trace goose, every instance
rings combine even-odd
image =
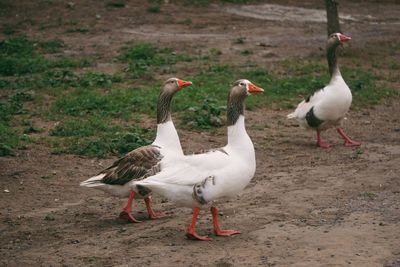
[[[187,155],[164,162],[164,171],[135,183],[138,193],[151,191],[161,195],[173,201],[179,205],[188,207],[193,209],[192,220],[186,232],[186,236],[190,239],[201,240],[211,240],[211,237],[198,235],[195,228],[200,209],[210,205],[213,221],[213,228],[216,235],[221,236],[228,236],[241,233],[235,230],[221,230],[218,220],[218,211],[213,202],[221,198],[234,196],[244,189],[254,175],[256,168],[255,152],[253,144],[245,129],[244,106],[244,101],[248,95],[265,91],[244,78],[235,82],[228,95],[227,114],[227,146],[201,154]]]
[[[192,84],[191,82],[175,78],[170,78],[164,82],[159,95],[157,103],[157,132],[155,140],[152,144],[135,149],[116,161],[109,167],[103,170],[97,175],[86,180],[80,183],[80,186],[88,187],[98,189],[117,197],[129,197],[126,205],[118,217],[135,223],[140,221],[135,218],[132,213],[132,203],[137,194],[129,185],[133,182],[155,174],[161,171],[160,161],[164,158],[183,156],[183,152],[177,132],[171,118],[170,109],[171,101],[176,92]],[[147,211],[150,219],[156,219],[165,217],[165,213],[157,213],[152,209],[150,193],[142,198],[144,198]]]
[[[329,148],[335,145],[322,141],[321,136],[321,132],[329,128],[336,127],[337,131],[344,140],[344,146],[361,146],[360,142],[351,139],[340,125],[351,105],[352,99],[352,95],[340,72],[339,67],[337,63],[336,50],[339,44],[349,41],[352,38],[341,33],[334,33],[329,36],[327,43],[327,57],[329,68],[331,78],[329,84],[304,100],[298,105],[295,111],[287,116],[290,119],[297,119],[302,127],[316,130],[317,134],[317,146],[324,148]]]

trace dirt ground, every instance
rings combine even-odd
[[[71,155],[52,155],[49,148],[33,145],[30,149],[18,151],[17,157],[0,157],[0,266],[7,266],[297,266],[400,266],[400,112],[399,99],[385,99],[377,106],[351,111],[344,125],[351,137],[363,142],[361,149],[343,147],[338,135],[332,130],[324,134],[326,139],[337,144],[334,148],[326,150],[315,147],[315,133],[303,131],[285,117],[289,110],[276,110],[266,107],[246,113],[247,128],[256,148],[257,170],[252,182],[239,197],[219,204],[222,226],[239,230],[242,234],[227,238],[213,236],[212,242],[198,242],[185,239],[184,232],[191,218],[191,211],[155,196],[155,209],[169,212],[169,219],[147,221],[144,204],[138,200],[134,207],[135,215],[145,222],[138,224],[130,224],[119,220],[117,216],[124,202],[98,191],[78,187],[79,183],[113,162],[115,158],[101,160]],[[21,29],[33,38],[61,38],[70,49],[64,53],[97,55],[103,63],[96,66],[98,70],[111,72],[118,68],[118,64],[110,64],[111,59],[127,41],[151,41],[170,45],[195,54],[215,48],[221,49],[223,61],[236,63],[242,59],[237,51],[247,48],[254,50],[251,59],[260,64],[268,65],[285,58],[301,58],[320,53],[326,37],[325,23],[288,15],[272,16],[270,7],[260,8],[231,5],[198,7],[189,5],[167,3],[163,5],[160,13],[153,14],[146,11],[148,1],[129,1],[125,8],[107,10],[102,1],[74,1],[75,9],[65,9],[65,2],[54,1],[54,5],[46,5],[46,1],[20,1],[4,8],[0,23],[33,20],[21,24]],[[362,64],[369,64],[382,55],[379,43],[400,43],[400,3],[392,1],[341,1],[340,12],[347,16],[342,22],[342,30],[353,37],[351,46],[365,52]],[[225,140],[224,130],[203,132],[178,129],[185,151],[192,151],[224,145]],[[293,9],[301,3],[303,8],[323,9],[323,1],[270,1]],[[68,20],[77,20],[91,28],[87,34],[65,33]],[[211,217],[208,210],[203,210],[198,230],[203,234],[211,234]],[[247,41],[239,46],[232,41],[245,36]],[[191,74],[183,65],[177,68],[178,73]],[[392,59],[398,62],[400,57],[397,53]]]

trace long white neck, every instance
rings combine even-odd
[[[234,125],[228,126],[228,142],[227,146],[240,153],[243,153],[243,156],[248,157],[255,157],[254,152],[254,147],[252,142],[246,131],[245,126],[245,119],[243,115],[240,115]]]
[[[163,149],[165,149],[174,153],[183,155],[183,151],[180,142],[178,134],[172,120],[162,123],[158,124],[157,127],[157,133],[156,138],[153,144],[159,146]]]

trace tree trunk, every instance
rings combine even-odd
[[[340,28],[338,10],[338,4],[337,0],[325,0],[325,5],[327,13],[327,26],[328,36],[333,33],[340,32],[341,32]]]

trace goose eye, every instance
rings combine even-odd
[[[242,82],[240,82],[239,85],[243,87],[245,84]]]

